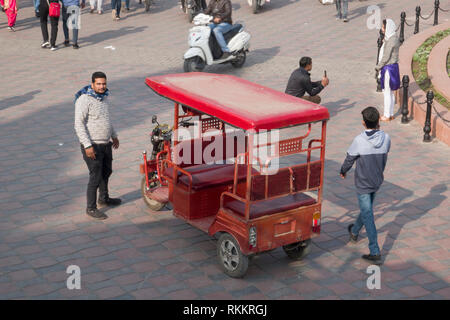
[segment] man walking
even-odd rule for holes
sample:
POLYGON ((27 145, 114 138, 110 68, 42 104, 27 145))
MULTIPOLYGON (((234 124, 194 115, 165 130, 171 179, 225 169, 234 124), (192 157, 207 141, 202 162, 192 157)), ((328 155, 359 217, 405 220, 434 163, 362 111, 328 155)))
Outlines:
POLYGON ((74 50, 79 48, 78 43, 78 34, 81 15, 80 5, 83 9, 85 6, 85 0, 62 0, 63 5, 62 10, 63 30, 65 38, 64 44, 67 48, 70 44, 69 35, 69 29, 71 29, 73 33, 73 39, 72 37, 73 45, 74 50), (67 24, 69 20, 69 25, 67 24))
POLYGON ((343 22, 348 22, 347 13, 348 15, 348 0, 336 0, 337 17, 335 18, 338 20, 342 20, 343 18, 343 22))
POLYGON ((372 107, 367 107, 362 111, 363 121, 363 125, 366 130, 356 137, 347 152, 346 158, 341 168, 340 175, 344 180, 347 174, 356 160, 355 182, 360 210, 360 213, 355 223, 348 226, 348 231, 350 235, 350 241, 356 242, 361 228, 365 226, 369 242, 369 247, 370 253, 361 257, 374 264, 381 264, 381 255, 377 240, 377 232, 374 220, 373 211, 373 204, 376 193, 380 187, 384 179, 383 173, 387 162, 387 155, 390 149, 391 141, 389 135, 383 131, 379 129, 380 114, 376 108, 372 107))
POLYGON ((312 83, 309 71, 313 70, 312 69, 312 59, 309 57, 302 57, 299 62, 299 68, 293 71, 289 79, 285 92, 286 93, 312 102, 318 104, 322 101, 318 94, 329 84, 329 80, 325 74, 321 81, 313 82, 312 83), (309 96, 305 96, 305 92, 309 94, 309 96))
POLYGON ((121 200, 117 198, 110 198, 108 191, 108 181, 112 171, 112 148, 117 149, 119 146, 119 140, 110 120, 108 98, 109 92, 106 86, 106 75, 102 72, 95 72, 92 76, 92 83, 79 91, 75 96, 75 130, 81 145, 81 152, 89 170, 89 182, 87 188, 87 207, 86 212, 90 217, 102 220, 108 217, 97 209, 97 188, 99 191, 99 197, 98 204, 101 206, 113 206, 121 204, 121 200))

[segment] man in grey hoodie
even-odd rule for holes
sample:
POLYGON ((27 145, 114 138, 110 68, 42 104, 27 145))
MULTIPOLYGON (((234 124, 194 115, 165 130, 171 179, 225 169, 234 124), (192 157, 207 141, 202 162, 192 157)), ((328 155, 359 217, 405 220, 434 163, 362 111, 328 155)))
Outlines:
POLYGON ((350 241, 356 242, 361 228, 365 226, 369 241, 369 246, 370 254, 361 256, 362 258, 376 264, 381 264, 381 255, 377 240, 377 232, 374 220, 373 211, 373 204, 376 193, 385 179, 383 174, 387 161, 387 155, 390 149, 391 140, 388 134, 379 129, 379 125, 380 115, 377 109, 373 107, 367 107, 362 112, 363 120, 363 124, 366 130, 356 137, 354 139, 347 152, 346 158, 341 168, 340 175, 344 179, 356 160, 355 183, 360 209, 360 213, 355 223, 348 226, 348 231, 350 235, 350 241))

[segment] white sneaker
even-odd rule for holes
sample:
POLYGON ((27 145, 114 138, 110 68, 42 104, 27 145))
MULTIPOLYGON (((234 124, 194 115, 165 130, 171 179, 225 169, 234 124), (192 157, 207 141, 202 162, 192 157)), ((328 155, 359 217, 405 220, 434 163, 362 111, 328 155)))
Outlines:
POLYGON ((53 51, 57 50, 57 48, 55 45, 53 48, 52 46, 50 50, 53 51))
POLYGON ((41 44, 41 48, 49 48, 47 47, 51 44, 48 42, 48 41, 41 44))

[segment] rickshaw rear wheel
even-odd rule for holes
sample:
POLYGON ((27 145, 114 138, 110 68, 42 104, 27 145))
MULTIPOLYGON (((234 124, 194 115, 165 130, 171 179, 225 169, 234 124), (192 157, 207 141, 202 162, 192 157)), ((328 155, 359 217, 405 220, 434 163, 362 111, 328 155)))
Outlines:
POLYGON ((249 258, 241 252, 240 247, 238 242, 232 235, 228 233, 223 233, 219 238, 217 245, 217 254, 219 263, 225 274, 231 277, 236 278, 242 278, 246 273, 248 269, 249 258))
MULTIPOLYGON (((143 199, 146 204, 150 209, 154 211, 158 211, 162 209, 165 205, 165 204, 149 198, 146 194, 146 182, 145 175, 142 179, 141 184, 141 191, 143 199)), ((155 187, 159 185, 159 182, 152 184, 151 187, 155 187)))
POLYGON ((300 260, 310 253, 311 249, 310 245, 311 243, 311 239, 283 246, 283 249, 289 258, 293 260, 300 260))

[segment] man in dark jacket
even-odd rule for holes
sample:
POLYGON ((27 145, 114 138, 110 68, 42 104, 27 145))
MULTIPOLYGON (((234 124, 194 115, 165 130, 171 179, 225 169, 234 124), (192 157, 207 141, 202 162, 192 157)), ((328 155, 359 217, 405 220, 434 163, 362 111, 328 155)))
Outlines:
POLYGON ((380 251, 377 240, 377 232, 374 220, 373 211, 373 204, 376 193, 385 179, 383 174, 387 161, 387 156, 390 149, 391 141, 389 135, 383 131, 379 129, 379 124, 380 116, 378 110, 373 107, 367 107, 362 112, 363 120, 363 124, 366 130, 356 137, 354 139, 347 152, 346 158, 341 168, 340 175, 344 179, 347 173, 356 161, 355 183, 360 209, 360 213, 355 223, 348 226, 348 231, 350 235, 350 241, 356 242, 361 229, 364 225, 369 241, 369 247, 370 253, 361 257, 375 264, 381 264, 381 258, 380 251))
POLYGON ((318 104, 322 101, 318 94, 328 85, 329 81, 325 74, 321 81, 313 82, 311 80, 309 71, 313 70, 312 69, 312 59, 309 57, 302 57, 299 62, 299 68, 293 71, 289 79, 285 92, 286 93, 318 104), (304 96, 306 91, 310 96, 304 96))
POLYGON ((232 28, 232 8, 230 0, 211 0, 207 8, 204 13, 213 16, 213 23, 209 25, 216 38, 216 39, 220 46, 223 53, 220 59, 224 59, 230 56, 231 54, 223 35, 227 32, 232 28))

